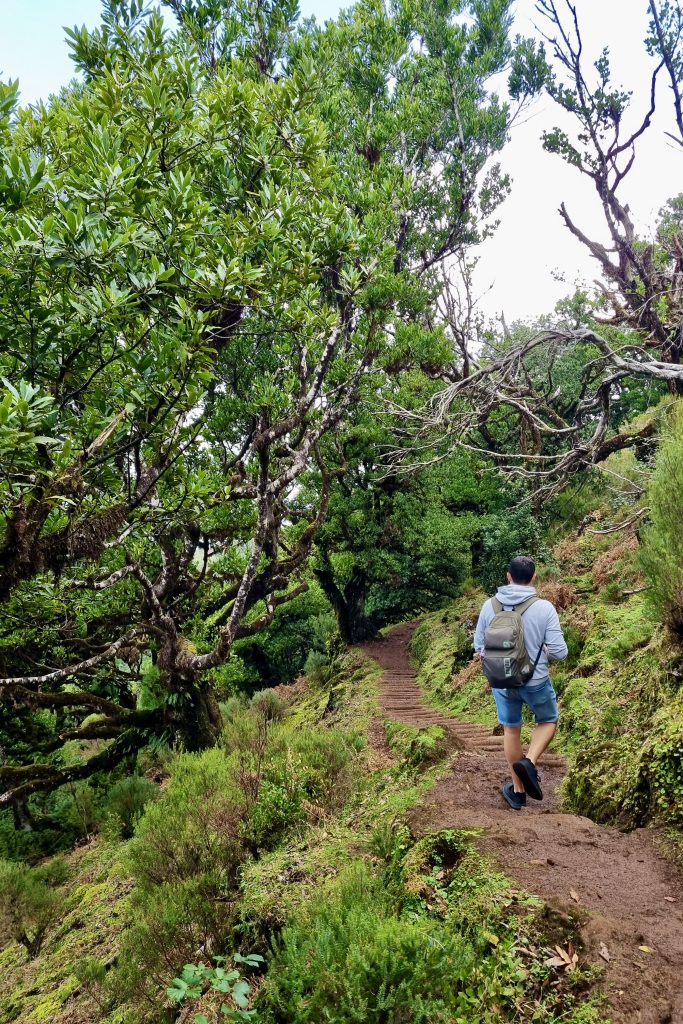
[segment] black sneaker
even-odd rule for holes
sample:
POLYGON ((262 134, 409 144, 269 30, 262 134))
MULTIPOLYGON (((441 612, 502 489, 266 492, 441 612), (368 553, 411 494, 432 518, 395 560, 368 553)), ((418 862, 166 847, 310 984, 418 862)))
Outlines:
POLYGON ((513 768, 515 773, 523 784, 525 792, 534 799, 539 801, 543 799, 543 794, 540 784, 540 777, 535 765, 529 758, 525 757, 513 764, 513 768))
POLYGON ((516 792, 512 783, 511 782, 504 785, 501 791, 504 798, 511 808, 518 810, 526 806, 526 794, 516 792))

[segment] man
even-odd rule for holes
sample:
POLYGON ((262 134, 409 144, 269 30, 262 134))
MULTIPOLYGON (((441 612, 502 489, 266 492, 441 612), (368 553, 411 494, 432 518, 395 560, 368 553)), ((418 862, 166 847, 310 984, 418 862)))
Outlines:
MULTIPOLYGON (((568 652, 556 610, 549 601, 538 599, 523 611, 522 621, 525 645, 535 668, 526 685, 492 689, 497 709, 498 718, 504 729, 504 750, 513 780, 502 787, 503 797, 512 808, 518 810, 526 805, 527 795, 538 800, 543 799, 537 763, 555 735, 559 715, 556 695, 548 674, 548 660, 564 660, 568 652), (533 712, 536 723, 526 757, 521 746, 522 704, 527 704, 533 712)), ((509 611, 536 596, 534 563, 529 557, 519 556, 512 559, 507 572, 507 585, 498 588, 496 597, 504 611, 509 611)), ((485 631, 497 613, 490 598, 482 607, 474 636, 475 658, 481 658, 484 648, 485 631)))

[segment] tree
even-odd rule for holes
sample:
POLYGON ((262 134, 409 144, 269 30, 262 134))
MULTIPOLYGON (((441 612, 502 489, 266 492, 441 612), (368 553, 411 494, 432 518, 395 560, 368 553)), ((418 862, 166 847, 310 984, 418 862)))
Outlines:
POLYGON ((491 151, 503 144, 508 113, 485 93, 485 80, 507 60, 507 2, 477 3, 467 28, 454 19, 460 4, 415 4, 389 16, 379 4, 363 4, 337 28, 303 30, 289 59, 283 50, 294 5, 264 4, 252 23, 249 4, 174 4, 183 27, 168 34, 158 13, 144 14, 138 1, 110 0, 99 30, 71 32, 73 55, 85 79, 49 104, 16 113, 16 86, 2 90, 0 262, 3 278, 0 371, 7 383, 0 404, 0 510, 5 528, 0 547, 2 747, 1 800, 26 821, 28 796, 112 767, 155 737, 166 736, 192 750, 214 742, 220 725, 216 699, 217 674, 237 640, 255 635, 307 585, 303 572, 338 474, 344 471, 343 433, 355 403, 376 401, 394 359, 412 360, 410 324, 423 317, 435 293, 430 266, 476 237, 477 174, 491 151), (383 127, 387 159, 370 159, 339 133, 356 88, 366 113, 375 102, 358 77, 340 87, 336 122, 327 46, 354 47, 364 19, 370 19, 370 63, 385 66, 383 127), (431 90, 421 94, 416 135, 406 150, 405 106, 426 74, 431 90), (97 743, 88 759, 64 757, 68 747, 85 740, 97 743), (461 110, 450 81, 472 84, 461 110), (389 65, 383 56, 389 38, 401 41, 389 65), (223 40, 210 60, 206 30, 223 40), (456 49, 449 55, 438 50, 439 30, 456 49), (386 68, 396 68, 401 82, 393 90, 386 68), (263 32, 272 42, 264 63, 263 32))
POLYGON ((521 83, 544 80, 546 91, 575 127, 575 132, 559 127, 544 133, 544 147, 560 156, 591 182, 599 196, 611 245, 605 246, 575 222, 564 202, 559 211, 568 229, 585 245, 601 266, 602 280, 597 298, 577 297, 582 309, 578 320, 567 306, 555 320, 548 319, 539 330, 511 336, 507 329, 483 345, 475 344, 467 329, 471 310, 455 295, 441 310, 454 355, 446 386, 418 416, 407 410, 398 410, 409 437, 395 452, 397 462, 409 457, 417 436, 423 450, 431 439, 434 459, 457 444, 478 452, 508 474, 525 480, 537 506, 564 487, 571 476, 607 459, 614 452, 631 446, 641 450, 657 433, 654 421, 632 430, 620 428, 634 393, 643 393, 644 384, 658 398, 663 386, 676 396, 683 393, 681 277, 683 249, 679 199, 674 199, 662 213, 655 242, 638 240, 628 206, 620 199, 620 190, 636 159, 637 148, 650 127, 655 109, 657 81, 664 68, 670 76, 676 126, 680 129, 681 19, 676 6, 650 0, 651 25, 646 47, 658 58, 648 83, 648 107, 629 129, 631 94, 613 85, 607 48, 588 71, 576 7, 568 1, 539 0, 537 7, 547 27, 543 37, 551 55, 548 62, 543 44, 522 49, 511 73, 511 90, 521 83))
POLYGON ((300 75, 277 83, 234 66, 209 77, 184 36, 166 36, 160 16, 138 17, 114 3, 102 30, 73 44, 83 65, 115 35, 116 45, 88 85, 5 125, 2 240, 4 294, 0 320, 4 349, 3 446, 1 595, 16 614, 47 587, 55 605, 40 608, 45 632, 39 651, 19 643, 1 686, 6 706, 18 709, 15 734, 20 739, 26 710, 47 709, 54 717, 52 735, 25 755, 33 762, 73 739, 113 739, 85 764, 4 764, 5 802, 112 765, 163 728, 191 748, 205 745, 218 733, 218 713, 205 673, 224 661, 234 640, 258 630, 298 588, 289 584, 303 564, 326 504, 330 477, 324 464, 316 508, 302 509, 285 551, 279 541, 296 478, 315 461, 320 438, 339 424, 376 352, 384 309, 363 310, 363 274, 357 277, 354 297, 343 284, 330 290, 322 270, 332 261, 344 268, 353 258, 358 234, 351 217, 334 196, 332 169, 300 75), (153 653, 163 708, 136 707, 136 667, 146 649, 153 653), (185 633, 201 590, 214 614, 214 634, 201 652, 185 633))

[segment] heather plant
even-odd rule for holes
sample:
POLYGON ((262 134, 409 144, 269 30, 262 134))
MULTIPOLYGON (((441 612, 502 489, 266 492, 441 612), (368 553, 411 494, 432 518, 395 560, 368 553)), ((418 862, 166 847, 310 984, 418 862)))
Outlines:
POLYGON ((2 897, 0 904, 0 935, 5 940, 13 939, 24 947, 29 958, 34 958, 39 954, 47 931, 58 919, 63 910, 64 903, 62 895, 50 885, 51 878, 38 868, 31 868, 23 864, 0 860, 0 890, 2 897))
POLYGON ((132 837, 137 823, 142 815, 147 804, 158 797, 158 787, 150 780, 142 776, 130 776, 115 783, 108 792, 105 803, 105 821, 110 834, 116 835, 123 839, 128 839, 132 837))

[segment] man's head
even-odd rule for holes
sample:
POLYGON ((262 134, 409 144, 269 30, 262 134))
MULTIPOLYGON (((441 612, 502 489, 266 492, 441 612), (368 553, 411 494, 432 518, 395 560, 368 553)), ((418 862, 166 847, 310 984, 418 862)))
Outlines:
POLYGON ((524 556, 517 556, 510 561, 507 574, 508 582, 520 585, 529 585, 532 581, 535 575, 535 565, 531 558, 524 556))

